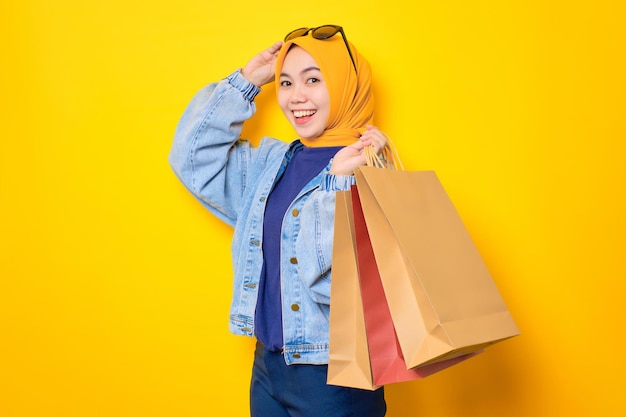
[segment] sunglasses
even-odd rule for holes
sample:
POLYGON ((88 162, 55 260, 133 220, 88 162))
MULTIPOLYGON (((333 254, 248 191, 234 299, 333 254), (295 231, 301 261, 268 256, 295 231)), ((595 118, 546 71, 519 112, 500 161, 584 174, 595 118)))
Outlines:
POLYGON ((288 41, 299 37, 306 36, 309 32, 314 39, 323 40, 329 39, 338 33, 340 33, 342 37, 352 62, 355 72, 357 71, 357 67, 346 37, 342 27, 337 25, 325 25, 314 28, 301 28, 293 30, 286 35, 284 41, 288 41))

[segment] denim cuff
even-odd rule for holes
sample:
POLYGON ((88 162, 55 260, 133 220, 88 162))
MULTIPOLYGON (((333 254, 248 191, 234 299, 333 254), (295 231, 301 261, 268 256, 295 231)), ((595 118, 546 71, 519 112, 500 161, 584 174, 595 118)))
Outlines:
POLYGON ((327 174, 323 176, 321 186, 321 190, 326 191, 345 191, 349 190, 352 185, 356 185, 356 180, 354 175, 337 175, 327 174))
POLYGON ((249 81, 241 74, 240 69, 239 69, 232 73, 226 78, 231 85, 235 88, 240 91, 246 100, 252 102, 257 95, 261 92, 261 89, 257 86, 249 81))

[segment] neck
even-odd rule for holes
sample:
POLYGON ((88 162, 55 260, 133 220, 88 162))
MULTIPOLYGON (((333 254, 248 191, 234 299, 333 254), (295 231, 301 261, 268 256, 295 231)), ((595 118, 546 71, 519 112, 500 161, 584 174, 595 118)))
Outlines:
POLYGON ((313 138, 302 138, 300 139, 303 144, 308 147, 327 147, 348 146, 359 140, 361 135, 365 129, 333 129, 325 131, 321 136, 313 138))

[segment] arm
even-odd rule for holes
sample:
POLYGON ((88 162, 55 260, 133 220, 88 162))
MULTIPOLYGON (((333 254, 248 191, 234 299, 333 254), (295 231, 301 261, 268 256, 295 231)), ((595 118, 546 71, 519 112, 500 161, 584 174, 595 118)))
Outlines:
POLYGON ((199 92, 191 102, 180 120, 169 157, 170 164, 180 180, 204 206, 218 217, 231 225, 235 223, 242 198, 248 179, 248 171, 253 162, 255 152, 248 142, 239 139, 244 121, 251 117, 256 110, 253 100, 260 91, 260 86, 273 81, 275 57, 282 43, 278 42, 251 59, 241 72, 235 72, 226 79, 208 86, 199 92))
POLYGON ((184 113, 177 127, 172 148, 169 155, 169 162, 179 179, 202 204, 220 218, 230 224, 234 224, 238 207, 246 184, 246 173, 250 164, 251 148, 246 141, 238 141, 244 121, 252 116, 255 110, 254 98, 260 91, 258 87, 250 83, 237 71, 224 80, 210 85, 201 90, 193 99, 184 113))

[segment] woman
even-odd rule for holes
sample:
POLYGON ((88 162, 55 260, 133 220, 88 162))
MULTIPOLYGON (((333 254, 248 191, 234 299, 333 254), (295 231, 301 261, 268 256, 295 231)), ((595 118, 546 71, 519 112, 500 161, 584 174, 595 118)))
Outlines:
POLYGON ((178 126, 169 160, 176 174, 189 190, 215 215, 235 227, 232 249, 235 277, 229 329, 235 334, 253 336, 258 339, 251 383, 251 413, 253 417, 385 416, 384 390, 370 391, 327 385, 328 328, 335 191, 347 190, 354 183, 353 170, 366 162, 361 150, 370 145, 379 152, 385 145, 385 136, 372 125, 373 106, 370 65, 347 40, 341 26, 326 25, 315 29, 298 29, 256 56, 242 69, 200 91, 189 105, 178 126), (243 122, 255 113, 254 99, 261 87, 275 80, 279 105, 300 138, 288 144, 266 136, 256 148, 239 137, 243 122))

